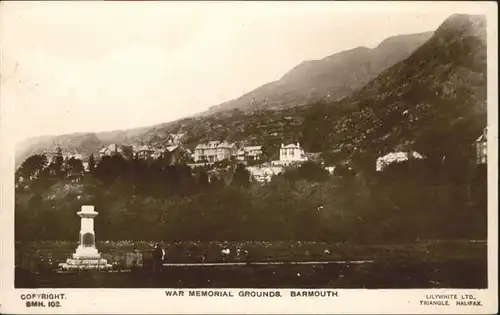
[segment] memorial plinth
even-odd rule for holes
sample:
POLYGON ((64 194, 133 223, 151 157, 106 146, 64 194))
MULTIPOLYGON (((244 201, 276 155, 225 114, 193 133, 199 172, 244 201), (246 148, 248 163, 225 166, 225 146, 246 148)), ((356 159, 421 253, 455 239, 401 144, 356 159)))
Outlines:
POLYGON ((59 265, 60 269, 67 270, 90 270, 88 269, 105 270, 109 269, 113 266, 107 263, 107 259, 102 259, 100 254, 95 246, 94 218, 99 214, 94 210, 94 206, 84 205, 78 213, 81 219, 81 226, 79 238, 79 245, 72 257, 67 259, 66 263, 60 263, 59 265))

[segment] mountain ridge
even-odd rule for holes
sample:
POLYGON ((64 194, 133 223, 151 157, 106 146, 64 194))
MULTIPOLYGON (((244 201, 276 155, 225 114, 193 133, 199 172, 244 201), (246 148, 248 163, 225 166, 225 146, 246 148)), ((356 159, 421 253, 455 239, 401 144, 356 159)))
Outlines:
POLYGON ((470 146, 483 130, 486 125, 486 71, 486 20, 484 16, 456 14, 451 16, 440 25, 432 38, 419 48, 407 59, 382 72, 379 76, 348 97, 344 102, 356 110, 341 119, 335 129, 328 132, 334 139, 330 139, 330 144, 341 139, 348 139, 352 148, 364 153, 369 152, 383 154, 397 148, 406 150, 415 149, 435 160, 464 158, 471 153, 470 146))
POLYGON ((282 107, 300 106, 323 99, 337 100, 347 96, 377 76, 381 71, 406 58, 418 47, 431 37, 433 32, 418 33, 392 36, 386 39, 374 48, 360 46, 333 54, 321 59, 304 61, 287 72, 279 79, 265 84, 237 98, 209 108, 208 114, 234 109, 247 110, 252 110, 252 98, 260 105, 255 106, 264 109, 278 109, 282 107))

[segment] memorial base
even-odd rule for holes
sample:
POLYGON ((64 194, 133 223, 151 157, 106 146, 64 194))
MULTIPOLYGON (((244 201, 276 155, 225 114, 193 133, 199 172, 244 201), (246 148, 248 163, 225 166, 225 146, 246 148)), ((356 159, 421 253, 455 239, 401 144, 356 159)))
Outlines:
POLYGON ((65 263, 59 263, 59 269, 64 270, 108 270, 112 268, 112 265, 108 263, 106 259, 102 259, 100 255, 95 247, 83 247, 79 246, 76 251, 71 258, 67 259, 65 263))
POLYGON ((72 257, 75 259, 97 259, 101 258, 99 253, 95 247, 86 247, 78 246, 75 252, 72 257))

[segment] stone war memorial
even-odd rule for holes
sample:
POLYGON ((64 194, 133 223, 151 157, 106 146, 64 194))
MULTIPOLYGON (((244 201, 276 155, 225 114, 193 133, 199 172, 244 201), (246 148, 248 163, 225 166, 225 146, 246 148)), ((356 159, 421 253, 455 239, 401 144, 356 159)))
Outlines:
POLYGON ((95 245, 94 218, 99 214, 94 210, 94 206, 90 205, 83 205, 78 213, 81 219, 81 225, 79 239, 79 245, 72 257, 67 259, 66 263, 59 263, 59 269, 68 271, 89 270, 95 270, 99 271, 112 269, 112 265, 108 264, 107 260, 102 258, 95 245))

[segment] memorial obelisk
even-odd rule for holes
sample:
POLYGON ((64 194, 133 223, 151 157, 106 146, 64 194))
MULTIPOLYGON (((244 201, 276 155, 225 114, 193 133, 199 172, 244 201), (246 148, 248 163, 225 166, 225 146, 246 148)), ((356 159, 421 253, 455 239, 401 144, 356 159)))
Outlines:
POLYGON ((73 255, 73 258, 88 259, 99 259, 100 255, 97 250, 95 246, 95 239, 94 222, 94 218, 99 214, 94 210, 94 206, 86 205, 81 207, 81 211, 77 212, 81 219, 81 225, 79 237, 79 245, 73 255))
POLYGON ((102 259, 100 254, 97 250, 95 243, 94 218, 99 214, 94 210, 94 206, 88 205, 82 205, 81 211, 77 212, 81 220, 81 227, 79 237, 79 244, 75 252, 72 257, 67 259, 66 263, 59 264, 59 267, 64 270, 85 270, 92 269, 103 270, 110 269, 113 265, 108 264, 106 259, 102 259))

